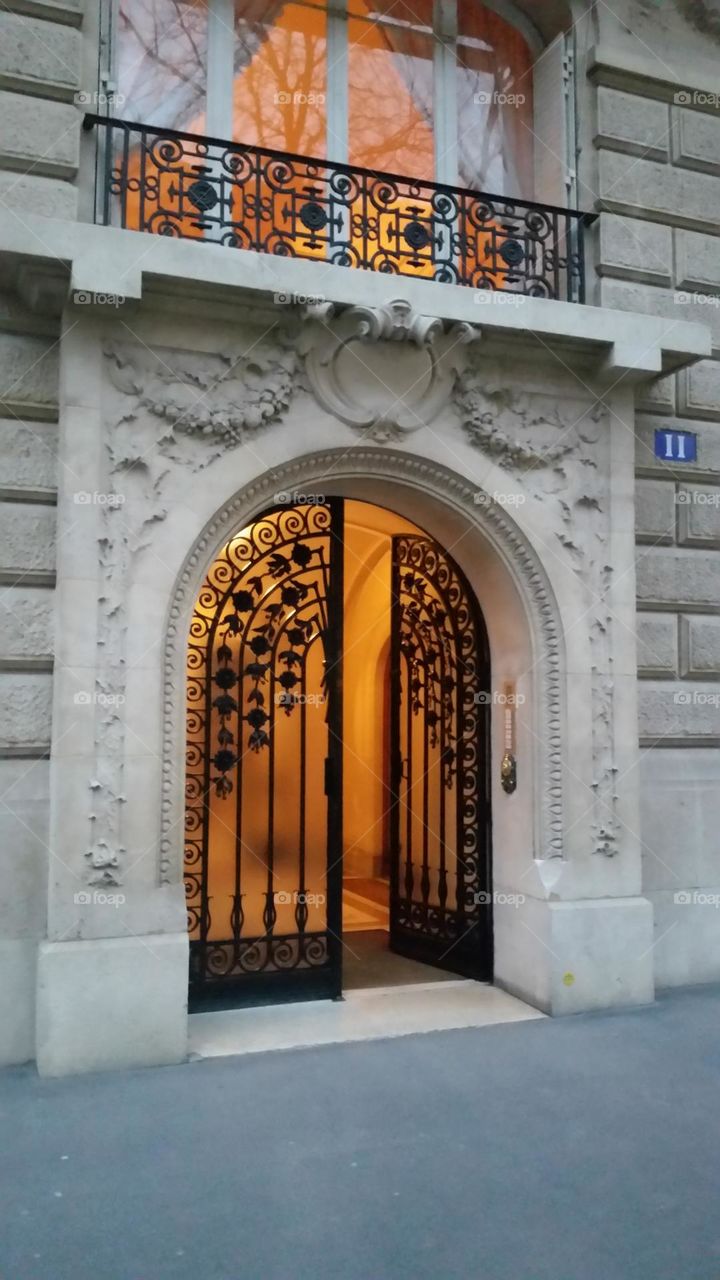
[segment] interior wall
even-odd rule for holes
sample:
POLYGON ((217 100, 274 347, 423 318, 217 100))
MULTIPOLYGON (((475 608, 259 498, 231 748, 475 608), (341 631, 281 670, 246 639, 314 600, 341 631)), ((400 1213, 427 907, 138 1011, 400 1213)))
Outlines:
POLYGON ((348 500, 345 509, 345 623, 343 680, 344 692, 344 874, 367 877, 381 874, 384 853, 388 853, 387 731, 391 590, 391 542, 392 534, 424 532, 404 518, 372 504, 348 500))

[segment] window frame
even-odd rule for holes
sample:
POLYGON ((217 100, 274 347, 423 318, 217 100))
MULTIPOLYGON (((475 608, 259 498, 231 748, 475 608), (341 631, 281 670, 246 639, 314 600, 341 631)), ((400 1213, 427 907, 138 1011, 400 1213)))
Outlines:
MULTIPOLYGON (((457 105, 457 14, 459 0, 433 0, 433 33, 435 44, 433 64, 434 181, 451 186, 458 186, 457 105)), ((227 36, 234 28, 234 0, 207 0, 208 21, 207 68, 205 107, 207 136, 232 139, 232 93, 234 78, 234 44, 227 36)), ((328 163, 349 164, 348 0, 327 0, 327 82, 326 157, 328 163)), ((511 0, 478 0, 482 4, 516 29, 526 42, 533 60, 541 58, 550 47, 526 13, 511 0)), ((120 0, 105 0, 110 11, 109 38, 106 44, 107 64, 100 77, 109 92, 117 88, 118 66, 118 37, 120 0)), ((553 202, 559 205, 568 203, 571 192, 570 180, 565 179, 566 190, 553 202)), ((572 174, 573 165, 569 154, 563 157, 567 173, 572 174)), ((305 7, 321 7, 310 0, 294 0, 305 7)), ((533 172, 531 199, 535 197, 538 182, 533 172)), ((568 98, 566 85, 558 85, 556 92, 568 98)), ((495 193, 510 198, 520 196, 517 191, 495 193)), ((569 98, 563 106, 568 117, 569 98)), ((569 135, 571 122, 569 118, 565 120, 569 135)), ((110 103, 106 114, 114 114, 110 103)))

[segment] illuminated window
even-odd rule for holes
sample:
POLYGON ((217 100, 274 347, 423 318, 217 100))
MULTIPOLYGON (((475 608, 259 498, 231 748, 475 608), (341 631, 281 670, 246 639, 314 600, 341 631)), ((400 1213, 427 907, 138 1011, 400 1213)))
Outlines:
MULTIPOLYGON (((261 147, 512 196, 533 196, 532 73, 536 48, 525 21, 518 25, 492 7, 464 0, 345 0, 275 3, 270 0, 119 0, 117 71, 119 113, 127 120, 224 138, 261 147)), ((502 12, 513 15, 509 2, 502 12)))

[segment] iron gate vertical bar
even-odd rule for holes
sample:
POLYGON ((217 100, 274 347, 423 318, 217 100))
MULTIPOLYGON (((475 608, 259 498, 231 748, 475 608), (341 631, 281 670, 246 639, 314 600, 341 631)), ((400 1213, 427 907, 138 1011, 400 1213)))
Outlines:
POLYGON ((429 677, 426 667, 423 685, 424 689, 423 742, 423 764, 422 807, 423 812, 422 845, 422 867, 420 883, 423 915, 426 926, 429 918, 430 884, 429 865, 429 834, 430 812, 430 778, 429 774, 430 732, 427 713, 429 709, 428 702, 430 694, 429 677))
POLYGON ((457 638, 454 633, 457 669, 458 675, 456 680, 454 713, 455 719, 456 768, 455 781, 456 859, 456 907, 459 923, 460 935, 465 931, 465 845, 464 800, 465 785, 463 764, 465 715, 464 705, 465 691, 465 676, 464 667, 457 638))
POLYGON ((400 809, 400 791, 402 775, 401 736, 401 667, 400 624, 401 620, 400 599, 399 564, 396 548, 397 539, 392 538, 391 566, 390 707, 390 905, 390 922, 391 930, 396 917, 399 895, 401 842, 400 837, 401 814, 400 809))
POLYGON ((328 956, 331 970, 331 995, 336 998, 342 995, 342 897, 343 875, 343 674, 342 670, 344 607, 344 499, 329 497, 330 519, 330 581, 327 602, 327 621, 325 650, 328 741, 327 832, 327 897, 326 912, 328 956))
POLYGON ((441 644, 440 652, 441 694, 439 736, 439 851, 438 896, 442 923, 444 927, 447 899, 447 859, 446 836, 446 788, 445 781, 446 759, 446 691, 446 650, 441 644))
POLYGON ((243 910, 242 905, 242 843, 243 821, 243 768, 244 746, 243 694, 244 682, 244 637, 239 637, 237 661, 238 690, 236 728, 236 750, 237 760, 235 778, 235 866, 233 910, 231 917, 231 927, 235 963, 239 962, 242 949, 243 910))
MULTIPOLYGON (((493 856, 491 807, 492 775, 491 710, 489 701, 474 705, 479 718, 475 724, 475 739, 480 748, 480 754, 475 764, 478 805, 478 829, 482 839, 482 846, 478 845, 477 856, 480 887, 493 894, 493 856)), ((472 602, 478 641, 476 689, 491 691, 490 655, 488 638, 481 612, 477 600, 473 597, 472 602)), ((492 898, 484 907, 485 920, 481 920, 481 934, 483 950, 482 961, 486 981, 492 981, 494 974, 494 907, 492 898)))
MULTIPOLYGON (((414 764, 413 741, 413 716, 410 684, 412 676, 412 659, 406 658, 407 683, 405 693, 406 744, 407 754, 405 763, 406 767, 404 777, 405 786, 404 797, 406 812, 406 836, 404 882, 404 890, 410 912, 414 889, 413 854, 413 798, 414 782, 413 771, 414 764)), ((401 654, 400 675, 400 698, 402 698, 402 656, 401 654)))
POLYGON ((209 924, 209 843, 211 789, 212 735, 212 671, 214 646, 218 623, 217 612, 211 624, 206 647, 205 692, 205 714, 203 798, 202 872, 201 893, 200 936, 200 984, 204 983, 206 977, 209 924))
POLYGON ((301 957, 304 946, 304 934, 307 923, 307 913, 300 910, 302 903, 307 903, 306 866, 306 795, 307 781, 306 777, 307 743, 306 699, 307 689, 307 649, 305 649, 302 662, 300 717, 300 766, 299 789, 298 850, 298 892, 300 896, 296 905, 295 917, 299 935, 298 947, 301 957))
POLYGON ((275 700, 276 695, 275 665, 273 661, 270 669, 269 716, 268 729, 270 741, 269 746, 268 780, 267 855, 266 905, 263 915, 263 922, 269 954, 273 954, 274 928, 277 915, 274 898, 274 873, 275 799, 275 768, 276 724, 277 720, 275 700))

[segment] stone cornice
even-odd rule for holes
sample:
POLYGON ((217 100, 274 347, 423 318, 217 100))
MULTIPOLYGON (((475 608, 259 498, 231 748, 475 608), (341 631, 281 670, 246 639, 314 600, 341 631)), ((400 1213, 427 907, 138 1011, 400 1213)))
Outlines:
POLYGON ((265 308, 280 293, 297 301, 283 313, 295 312, 300 320, 302 304, 309 298, 343 307, 384 308, 400 295, 418 316, 482 328, 483 336, 502 340, 509 347, 525 343, 558 353, 567 365, 577 358, 594 361, 597 382, 648 379, 709 356, 712 347, 707 327, 681 320, 670 325, 663 318, 541 298, 467 288, 438 282, 349 269, 300 258, 277 258, 270 255, 113 228, 59 221, 30 214, 3 227, 0 253, 30 259, 58 258, 70 266, 70 289, 78 293, 122 297, 125 305, 140 303, 147 286, 182 284, 186 308, 196 289, 206 297, 238 304, 238 319, 247 318, 247 306, 265 308))

